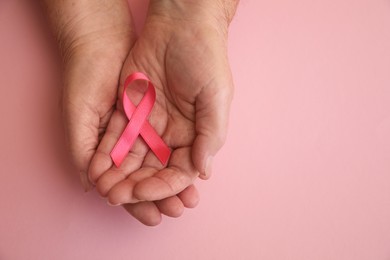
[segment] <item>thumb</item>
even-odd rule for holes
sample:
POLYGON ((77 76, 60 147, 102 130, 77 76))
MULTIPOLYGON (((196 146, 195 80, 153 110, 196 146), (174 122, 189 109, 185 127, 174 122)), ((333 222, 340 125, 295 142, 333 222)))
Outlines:
POLYGON ((220 84, 221 87, 211 88, 205 88, 198 96, 196 102, 196 133, 197 135, 194 141, 192 155, 193 162, 196 168, 200 173, 200 178, 207 179, 211 176, 213 158, 223 145, 225 141, 227 133, 229 114, 233 91, 233 85, 231 81, 228 81, 223 84, 220 84))

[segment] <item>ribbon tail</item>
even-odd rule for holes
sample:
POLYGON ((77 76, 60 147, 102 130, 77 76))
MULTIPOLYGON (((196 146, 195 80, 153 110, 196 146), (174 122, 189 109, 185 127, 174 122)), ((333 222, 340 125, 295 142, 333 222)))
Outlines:
POLYGON ((111 152, 110 155, 115 165, 119 168, 125 158, 131 149, 138 135, 131 124, 129 123, 126 127, 118 141, 111 152))
POLYGON ((147 144, 153 152, 155 155, 164 166, 166 165, 169 159, 171 152, 170 148, 167 145, 160 137, 152 126, 147 122, 146 121, 142 128, 140 133, 142 137, 147 144))

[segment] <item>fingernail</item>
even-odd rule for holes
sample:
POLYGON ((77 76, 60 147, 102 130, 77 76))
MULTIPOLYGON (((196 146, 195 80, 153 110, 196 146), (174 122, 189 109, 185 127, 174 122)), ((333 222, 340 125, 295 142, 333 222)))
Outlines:
POLYGON ((82 171, 81 173, 80 171, 80 177, 81 183, 83 187, 85 192, 86 192, 90 191, 91 187, 91 185, 88 179, 87 173, 82 171))
POLYGON ((206 161, 205 170, 205 171, 202 175, 207 178, 207 177, 211 176, 212 170, 213 160, 213 156, 209 156, 206 161))
POLYGON ((120 206, 121 204, 122 203, 115 204, 111 203, 108 199, 107 202, 107 204, 110 206, 117 207, 115 206, 120 206))

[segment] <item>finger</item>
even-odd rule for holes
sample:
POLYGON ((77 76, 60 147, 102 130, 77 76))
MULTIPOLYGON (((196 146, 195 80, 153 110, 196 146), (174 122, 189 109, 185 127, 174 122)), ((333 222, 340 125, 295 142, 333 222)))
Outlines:
POLYGON ((173 151, 168 168, 165 168, 159 171, 152 176, 141 181, 134 187, 133 196, 139 200, 144 201, 152 201, 159 200, 176 195, 192 184, 199 174, 199 173, 193 166, 191 158, 191 148, 187 147, 185 148, 179 148, 173 151))
POLYGON ((175 218, 179 217, 183 214, 184 210, 184 206, 182 201, 181 201, 179 197, 175 196, 174 196, 158 201, 155 202, 155 203, 161 213, 169 217, 171 217, 175 218))
POLYGON ((136 203, 140 201, 139 199, 134 196, 133 191, 136 184, 142 180, 150 177, 154 175, 158 170, 149 167, 145 168, 144 167, 134 172, 124 180, 120 181, 111 188, 107 194, 108 202, 113 205, 118 205, 130 203, 136 203))
MULTIPOLYGON (((118 183, 126 179, 126 174, 124 174, 120 171, 116 170, 113 168, 111 168, 98 179, 96 183, 96 189, 99 194, 103 197, 107 197, 108 192, 118 183)), ((114 203, 111 204, 118 205, 118 204, 118 203, 114 203)), ((123 203, 119 203, 120 204, 124 204, 123 203)))
POLYGON ((195 185, 191 185, 176 196, 173 196, 159 201, 155 201, 156 206, 157 206, 161 213, 167 216, 176 218, 181 216, 184 211, 184 207, 191 208, 195 208, 199 201, 199 195, 195 185))
POLYGON ((110 148, 114 146, 121 133, 119 131, 123 130, 126 124, 126 119, 121 115, 119 111, 115 111, 112 116, 105 132, 94 157, 93 156, 88 174, 90 179, 95 184, 99 177, 113 165, 112 161, 109 155, 110 148))
POLYGON ((152 202, 138 202, 140 203, 132 204, 127 204, 123 205, 123 206, 132 216, 145 225, 150 226, 155 226, 159 224, 160 224, 162 219, 161 214, 157 206, 152 202))
POLYGON ((233 86, 232 81, 227 79, 213 85, 220 86, 215 88, 207 87, 198 95, 196 102, 196 133, 197 135, 194 141, 192 156, 193 162, 196 168, 200 173, 201 178, 206 179, 211 176, 213 158, 223 145, 225 141, 227 132, 230 106, 232 98, 233 86))
POLYGON ((195 208, 198 204, 200 199, 198 190, 197 189, 194 185, 191 185, 177 195, 178 197, 182 202, 185 208, 195 208))

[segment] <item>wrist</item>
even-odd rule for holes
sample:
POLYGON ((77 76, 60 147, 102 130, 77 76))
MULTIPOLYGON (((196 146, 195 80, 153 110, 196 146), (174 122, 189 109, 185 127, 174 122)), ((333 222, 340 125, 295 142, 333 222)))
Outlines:
POLYGON ((130 14, 126 0, 117 1, 89 0, 80 0, 74 3, 71 1, 47 0, 42 0, 45 8, 47 17, 51 25, 53 32, 56 37, 59 44, 60 51, 65 61, 79 52, 85 53, 90 52, 100 53, 98 55, 105 55, 110 49, 112 53, 121 53, 123 49, 129 49, 133 41, 133 31, 130 14), (102 51, 106 46, 110 46, 109 50, 102 51))
MULTIPOLYGON (((151 0, 150 3, 148 16, 155 17, 161 20, 171 21, 175 23, 190 23, 200 25, 205 25, 214 28, 226 36, 229 25, 233 17, 234 12, 228 11, 224 0, 151 0)), ((228 0, 232 2, 237 0, 228 0)))

